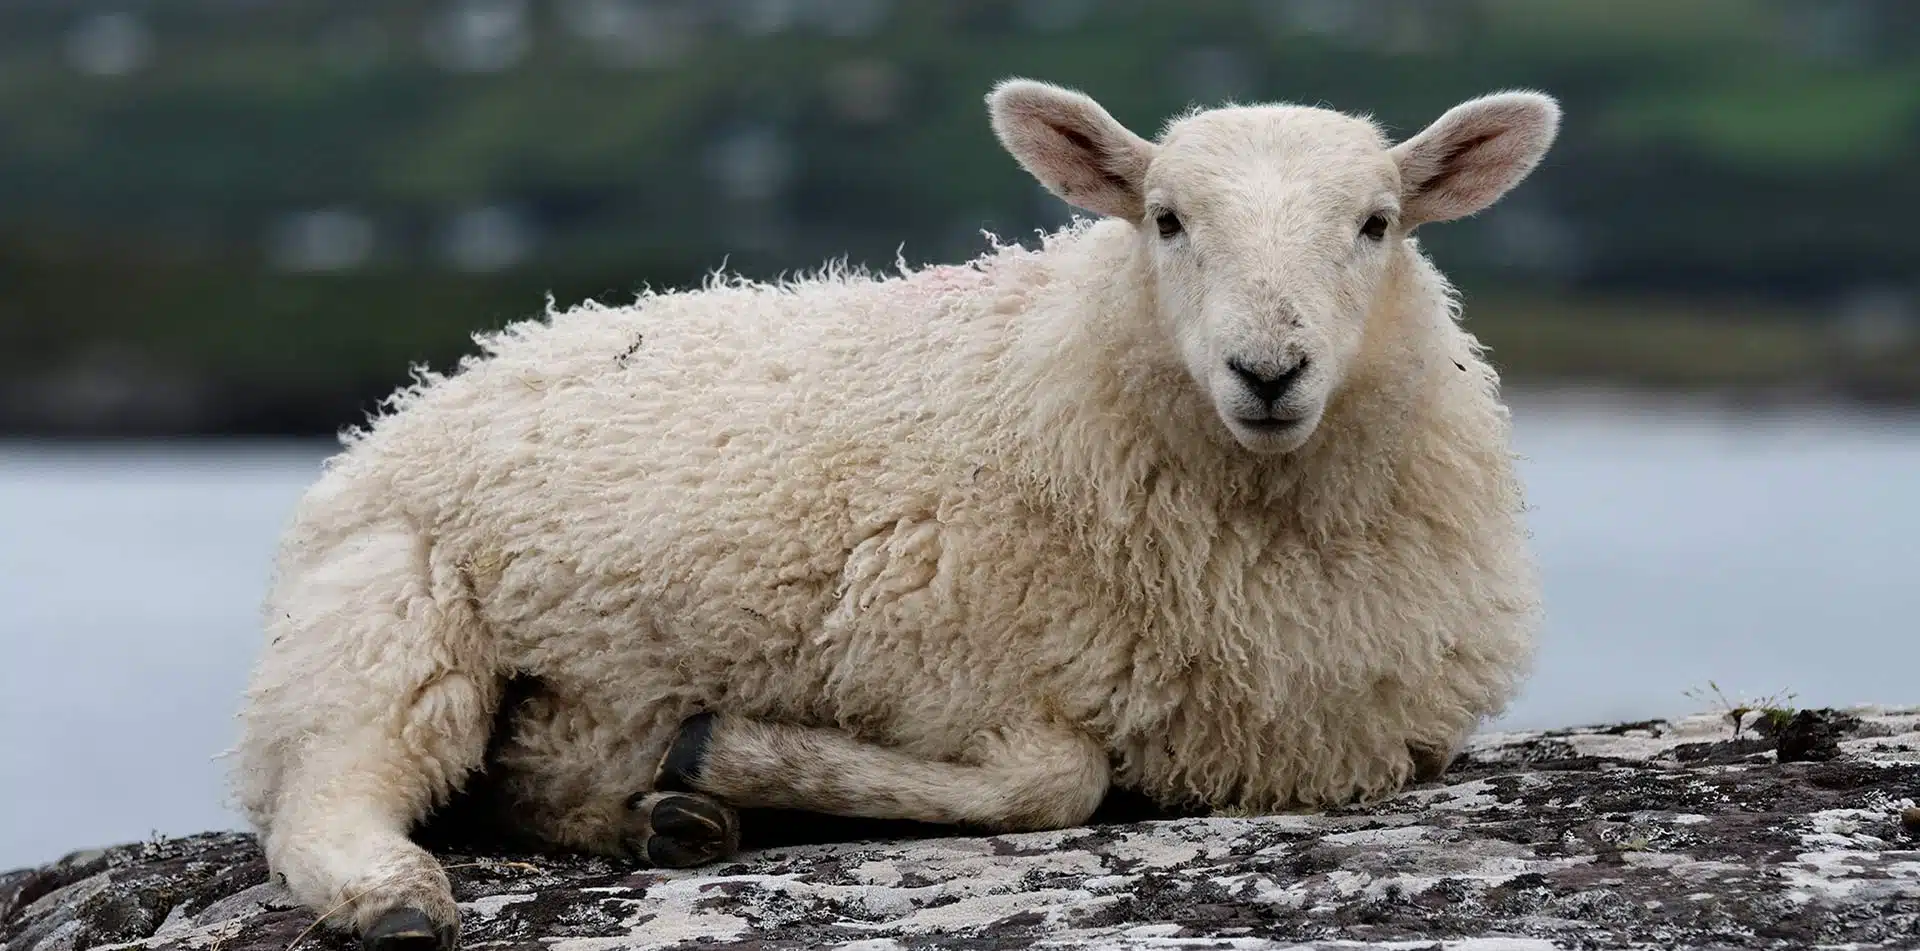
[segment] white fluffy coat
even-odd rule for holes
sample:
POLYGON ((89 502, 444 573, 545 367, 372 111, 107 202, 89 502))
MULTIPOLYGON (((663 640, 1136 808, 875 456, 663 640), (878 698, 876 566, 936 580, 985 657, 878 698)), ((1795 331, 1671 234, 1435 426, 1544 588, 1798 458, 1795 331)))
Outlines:
POLYGON ((1416 748, 1450 750, 1510 698, 1530 656, 1538 601, 1496 376, 1457 319, 1450 289, 1409 238, 1401 239, 1366 299, 1359 341, 1306 443, 1283 455, 1242 452, 1167 333, 1150 255, 1133 221, 1111 218, 1051 234, 1039 251, 1001 246, 976 261, 881 278, 839 271, 778 285, 719 279, 692 293, 646 294, 629 306, 584 305, 492 334, 455 375, 424 377, 338 455, 300 505, 281 552, 241 748, 240 796, 298 894, 319 904, 401 863, 387 831, 314 859, 300 841, 326 822, 383 829, 421 817, 477 765, 504 677, 537 674, 564 700, 571 766, 556 765, 554 795, 584 801, 592 786, 615 798, 644 785, 675 724, 698 708, 831 728, 932 760, 964 760, 1009 727, 1042 723, 1089 737, 1112 755, 1115 781, 1165 800, 1261 811, 1381 796, 1409 780, 1416 748), (375 777, 380 796, 347 787, 347 776, 375 777))

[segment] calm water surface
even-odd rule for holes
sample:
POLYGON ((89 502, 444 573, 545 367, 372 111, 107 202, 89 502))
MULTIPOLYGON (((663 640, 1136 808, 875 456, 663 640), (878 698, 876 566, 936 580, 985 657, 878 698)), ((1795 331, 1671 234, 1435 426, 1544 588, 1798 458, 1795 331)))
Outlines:
MULTIPOLYGON (((1530 518, 1548 590, 1549 630, 1537 673, 1506 721, 1520 728, 1682 713, 1699 706, 1684 694, 1714 679, 1730 693, 1759 695, 1790 687, 1803 704, 1920 703, 1920 541, 1920 416, 1870 417, 1816 409, 1757 415, 1719 412, 1699 405, 1583 397, 1517 398, 1518 440, 1534 512, 1530 518)), ((232 717, 258 637, 256 619, 276 534, 330 446, 310 443, 179 444, 85 449, 0 443, 0 869, 43 861, 80 847, 236 825, 224 799, 224 763, 214 759, 232 740, 232 717)))

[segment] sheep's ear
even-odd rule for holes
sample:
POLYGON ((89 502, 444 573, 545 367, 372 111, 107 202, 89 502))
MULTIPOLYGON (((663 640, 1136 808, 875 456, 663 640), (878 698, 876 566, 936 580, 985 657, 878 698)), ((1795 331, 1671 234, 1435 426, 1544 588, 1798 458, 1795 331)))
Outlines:
POLYGON ((1077 207, 1100 214, 1138 220, 1144 215, 1144 185, 1146 172, 1155 151, 1154 146, 1117 122, 1092 98, 1077 92, 1033 80, 1011 79, 999 83, 987 97, 994 132, 1003 146, 1022 166, 1056 196, 1077 207))
POLYGON ((1561 112, 1554 98, 1535 92, 1507 92, 1470 100, 1449 110, 1426 129, 1392 149, 1403 183, 1403 220, 1409 225, 1452 220, 1474 214, 1492 204, 1532 172, 1555 139, 1561 112))

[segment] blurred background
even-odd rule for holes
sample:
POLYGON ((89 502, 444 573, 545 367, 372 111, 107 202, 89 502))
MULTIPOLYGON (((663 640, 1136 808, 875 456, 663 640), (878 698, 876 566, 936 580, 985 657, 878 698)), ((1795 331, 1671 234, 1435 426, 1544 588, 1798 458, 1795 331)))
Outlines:
POLYGON ((1016 73, 1082 87, 1144 134, 1192 102, 1288 100, 1371 114, 1402 138, 1464 98, 1515 85, 1550 90, 1567 108, 1561 140, 1534 178, 1481 218, 1430 229, 1425 246, 1465 293, 1467 319, 1508 378, 1551 615, 1539 672, 1502 727, 1532 727, 1690 712, 1710 679, 1734 698, 1792 692, 1800 705, 1920 702, 1920 230, 1920 5, 1906 0, 960 0, 9 0, 0 6, 0 868, 43 861, 80 846, 233 825, 215 755, 230 744, 276 534, 340 428, 357 422, 419 362, 446 370, 478 331, 590 298, 617 303, 641 286, 682 287, 719 265, 765 277, 845 256, 858 263, 959 261, 983 250, 982 229, 1025 240, 1069 215, 996 148, 981 102, 993 80, 1016 73))

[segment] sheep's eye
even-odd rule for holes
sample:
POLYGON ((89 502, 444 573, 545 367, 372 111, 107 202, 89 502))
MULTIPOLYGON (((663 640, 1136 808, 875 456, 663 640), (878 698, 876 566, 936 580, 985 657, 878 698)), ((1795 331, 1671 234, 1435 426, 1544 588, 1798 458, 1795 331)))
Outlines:
POLYGON ((1156 215, 1155 220, 1159 235, 1163 238, 1170 238, 1178 234, 1183 230, 1183 226, 1177 215, 1171 211, 1161 211, 1156 215))
POLYGON ((1366 238, 1376 241, 1383 240, 1388 224, 1383 216, 1376 214, 1370 216, 1362 226, 1361 233, 1366 238))

